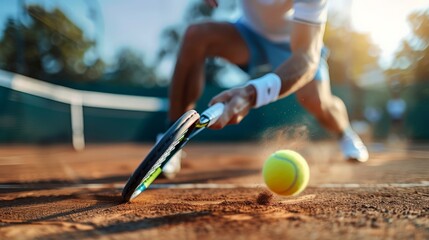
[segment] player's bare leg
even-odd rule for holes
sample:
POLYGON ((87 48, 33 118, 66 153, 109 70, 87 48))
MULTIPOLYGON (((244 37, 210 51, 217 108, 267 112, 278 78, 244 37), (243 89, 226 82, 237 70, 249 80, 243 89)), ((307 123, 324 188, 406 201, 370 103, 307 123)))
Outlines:
POLYGON ((341 135, 345 129, 349 127, 349 120, 345 105, 342 100, 335 96, 331 93, 329 81, 312 81, 296 92, 296 97, 300 104, 308 111, 327 129, 331 132, 337 135, 341 135))
POLYGON ((349 119, 345 105, 342 100, 331 93, 329 81, 312 81, 296 93, 297 98, 301 105, 308 111, 327 129, 337 135, 341 138, 341 148, 346 158, 349 159, 364 162, 368 160, 368 151, 357 134, 351 129, 349 119))
POLYGON ((183 41, 177 60, 170 88, 170 97, 169 120, 174 121, 180 117, 186 111, 194 108, 195 103, 201 95, 203 91, 205 81, 204 76, 204 63, 206 58, 211 57, 221 57, 235 64, 245 64, 248 60, 249 56, 249 52, 244 41, 234 26, 229 23, 200 23, 189 26, 185 34, 183 41))
MULTIPOLYGON (((234 26, 229 23, 200 23, 189 26, 185 34, 177 60, 170 88, 169 98, 170 104, 168 117, 170 122, 177 120, 185 112, 195 107, 195 103, 202 94, 205 83, 204 74, 204 63, 206 58, 211 57, 221 57, 235 64, 245 64, 248 60, 249 56, 249 52, 244 41, 234 26)), ((171 158, 168 164, 166 164, 163 170, 164 176, 171 178, 180 170, 181 151, 178 151, 176 155, 171 158)))

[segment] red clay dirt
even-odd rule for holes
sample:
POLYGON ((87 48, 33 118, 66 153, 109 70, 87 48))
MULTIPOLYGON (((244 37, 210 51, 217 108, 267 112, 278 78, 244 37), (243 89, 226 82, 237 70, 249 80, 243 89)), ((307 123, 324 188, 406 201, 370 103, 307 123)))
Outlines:
POLYGON ((274 143, 257 143, 189 144, 186 148, 186 157, 183 162, 183 171, 173 180, 157 179, 152 188, 144 192, 131 203, 123 203, 120 196, 122 187, 134 169, 152 146, 131 144, 88 146, 83 152, 76 152, 67 146, 1 146, 0 154, 0 239, 259 239, 429 239, 429 144, 370 145, 371 159, 367 164, 351 164, 342 160, 335 143, 327 142, 288 142, 281 145, 274 143), (261 169, 264 159, 282 146, 286 146, 301 153, 309 163, 311 176, 308 188, 297 197, 282 197, 269 193, 262 182, 261 169), (194 188, 185 187, 188 183, 196 184, 194 188), (212 186, 219 183, 219 189, 212 186))

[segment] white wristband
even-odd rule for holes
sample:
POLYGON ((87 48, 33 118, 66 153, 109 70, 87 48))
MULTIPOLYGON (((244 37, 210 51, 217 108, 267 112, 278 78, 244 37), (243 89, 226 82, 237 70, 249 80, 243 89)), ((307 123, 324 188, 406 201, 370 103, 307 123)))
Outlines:
POLYGON ((254 108, 258 108, 262 106, 266 105, 278 99, 281 87, 281 80, 279 76, 273 73, 269 73, 257 79, 252 80, 248 82, 248 86, 249 84, 254 86, 256 90, 256 102, 254 108))

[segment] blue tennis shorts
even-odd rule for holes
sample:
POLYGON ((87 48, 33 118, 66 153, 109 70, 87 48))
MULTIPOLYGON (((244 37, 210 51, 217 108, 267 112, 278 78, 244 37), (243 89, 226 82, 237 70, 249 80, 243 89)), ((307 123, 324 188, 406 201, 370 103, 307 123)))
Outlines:
MULTIPOLYGON (((254 31, 239 21, 234 23, 241 36, 245 41, 250 51, 250 59, 248 64, 244 66, 238 66, 253 77, 265 72, 271 72, 291 56, 292 53, 289 42, 272 42, 254 31)), ((313 80, 329 80, 329 72, 328 65, 326 61, 328 54, 328 49, 324 46, 321 52, 321 57, 318 69, 313 80)))

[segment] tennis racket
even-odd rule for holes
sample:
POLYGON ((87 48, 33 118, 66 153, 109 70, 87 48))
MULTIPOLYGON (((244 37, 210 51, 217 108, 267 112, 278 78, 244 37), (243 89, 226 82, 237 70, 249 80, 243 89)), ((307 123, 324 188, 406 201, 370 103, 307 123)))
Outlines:
POLYGON ((184 147, 189 140, 206 128, 215 123, 224 111, 224 103, 217 103, 206 110, 200 115, 195 110, 191 110, 182 115, 164 134, 162 138, 156 143, 149 153, 140 164, 128 180, 122 191, 122 196, 124 201, 128 202, 135 198, 148 188, 151 183, 155 180, 162 171, 164 166, 177 151, 184 147))

